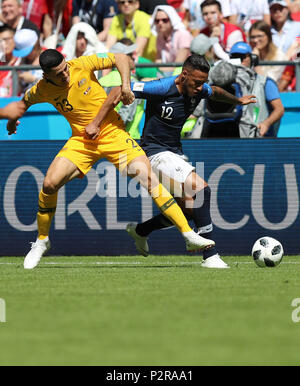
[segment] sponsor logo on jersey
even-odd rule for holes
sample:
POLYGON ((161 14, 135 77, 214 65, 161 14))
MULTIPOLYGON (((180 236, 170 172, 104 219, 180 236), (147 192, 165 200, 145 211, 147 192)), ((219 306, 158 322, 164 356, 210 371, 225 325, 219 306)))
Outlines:
POLYGON ((84 78, 82 79, 78 82, 78 87, 80 87, 84 85, 84 84, 88 81, 84 78))

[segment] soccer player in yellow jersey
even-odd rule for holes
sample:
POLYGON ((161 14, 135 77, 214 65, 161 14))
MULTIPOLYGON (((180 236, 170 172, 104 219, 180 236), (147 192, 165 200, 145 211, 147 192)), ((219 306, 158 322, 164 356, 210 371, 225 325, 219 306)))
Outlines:
MULTIPOLYGON (((143 150, 126 132, 121 118, 113 109, 120 99, 125 105, 133 102, 134 96, 130 88, 130 65, 127 56, 122 54, 97 54, 90 56, 82 57, 66 62, 64 58, 58 51, 50 49, 43 52, 40 56, 40 64, 45 77, 27 91, 23 99, 18 103, 26 109, 35 103, 49 102, 68 120, 72 129, 72 136, 54 159, 47 172, 39 198, 39 207, 37 216, 38 236, 36 241, 27 255, 24 262, 24 269, 32 269, 37 266, 41 258, 50 249, 49 233, 51 222, 55 214, 58 190, 65 184, 74 178, 84 176, 99 159, 104 157, 111 162, 122 172, 127 172, 128 176, 135 177, 146 188, 159 208, 176 226, 186 240, 187 250, 193 250, 202 249, 214 245, 213 241, 201 237, 190 228, 186 219, 181 210, 171 195, 158 181, 143 150), (115 67, 119 70, 122 80, 121 94, 117 96, 107 96, 94 75, 94 71, 115 67), (90 128, 99 126, 96 135, 89 136, 89 132, 96 132, 90 128)), ((14 120, 9 120, 7 126, 8 134, 14 134, 20 121, 14 120)))

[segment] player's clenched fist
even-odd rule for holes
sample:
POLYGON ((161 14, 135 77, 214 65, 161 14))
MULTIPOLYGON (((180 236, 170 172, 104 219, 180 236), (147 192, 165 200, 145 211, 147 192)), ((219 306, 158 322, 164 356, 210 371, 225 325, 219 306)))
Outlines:
POLYGON ((133 93, 130 89, 126 90, 123 90, 122 88, 121 101, 122 101, 124 105, 129 105, 134 102, 135 98, 134 94, 133 93))

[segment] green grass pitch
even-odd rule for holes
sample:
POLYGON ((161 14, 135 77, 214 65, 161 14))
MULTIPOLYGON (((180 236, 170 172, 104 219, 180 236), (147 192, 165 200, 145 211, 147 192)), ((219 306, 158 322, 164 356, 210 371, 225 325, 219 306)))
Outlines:
POLYGON ((0 297, 6 302, 6 323, 0 323, 0 365, 132 365, 185 365, 189 366, 210 365, 299 365, 300 323, 292 322, 292 312, 298 313, 292 305, 293 298, 300 298, 300 258, 296 256, 285 256, 281 265, 275 268, 260 269, 247 257, 224 257, 225 261, 232 267, 228 270, 212 270, 201 268, 198 256, 152 256, 145 258, 134 256, 110 257, 45 257, 38 268, 32 271, 23 271, 23 258, 0 258, 0 297))

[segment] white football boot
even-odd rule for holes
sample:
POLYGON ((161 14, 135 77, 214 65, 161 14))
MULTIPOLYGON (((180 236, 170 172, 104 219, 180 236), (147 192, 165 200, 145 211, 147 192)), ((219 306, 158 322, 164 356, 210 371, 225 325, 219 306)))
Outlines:
POLYGON ((149 238, 140 236, 136 233, 136 229, 137 223, 128 223, 126 229, 129 235, 133 238, 138 252, 145 257, 147 257, 149 254, 149 247, 147 241, 147 239, 149 238))
POLYGON ((202 262, 201 266, 205 268, 210 268, 225 269, 230 268, 220 257, 218 254, 216 254, 206 259, 202 262))
POLYGON ((200 250, 207 249, 212 247, 215 246, 215 242, 212 240, 204 238, 192 230, 192 231, 182 233, 186 243, 186 250, 190 252, 200 250))
POLYGON ((36 267, 39 264, 40 260, 45 253, 49 250, 51 245, 48 237, 45 239, 41 240, 37 239, 35 243, 31 243, 31 249, 29 252, 26 256, 24 262, 24 269, 32 269, 36 267))

